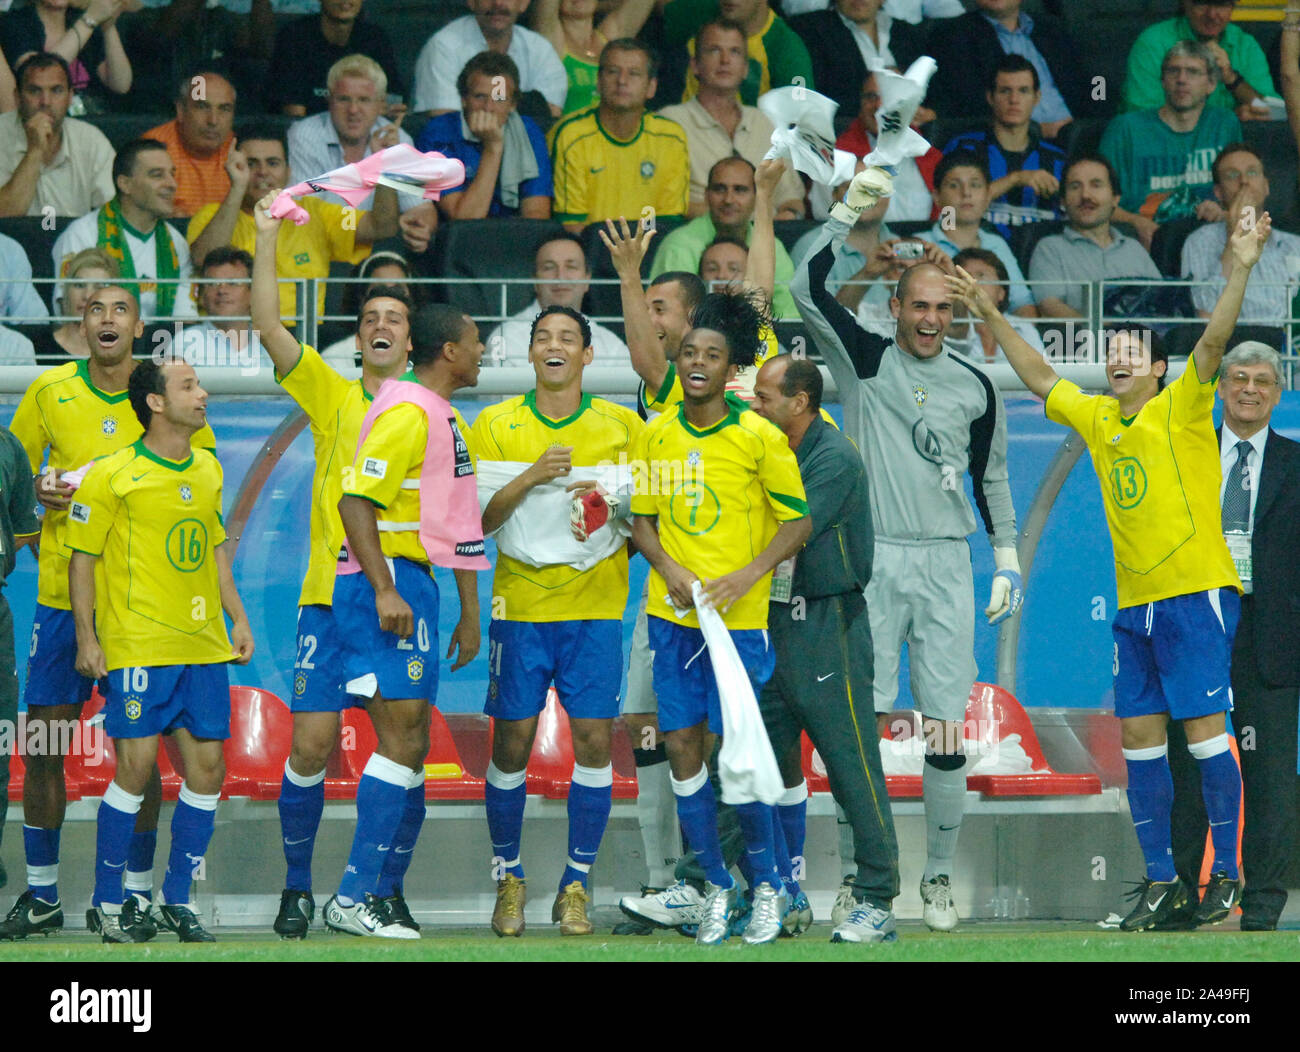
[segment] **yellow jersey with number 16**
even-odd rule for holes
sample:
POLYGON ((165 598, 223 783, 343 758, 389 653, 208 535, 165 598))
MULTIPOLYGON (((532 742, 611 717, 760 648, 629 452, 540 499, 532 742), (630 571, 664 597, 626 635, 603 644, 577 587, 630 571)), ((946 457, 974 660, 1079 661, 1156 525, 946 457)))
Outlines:
POLYGON ((70 549, 100 557, 96 569, 96 630, 110 670, 126 667, 221 663, 233 659, 223 613, 215 551, 226 539, 222 516, 222 472, 216 457, 205 450, 195 450, 185 462, 172 461, 150 452, 140 440, 95 464, 75 494, 68 513, 66 541, 70 549))
MULTIPOLYGON (((128 392, 105 393, 92 384, 86 360, 56 366, 43 372, 24 394, 9 427, 25 448, 33 473, 39 470, 48 447, 50 470, 61 471, 76 469, 133 443, 143 435, 143 429, 129 401, 128 392)), ((63 544, 67 511, 46 509, 43 516, 38 569, 38 603, 54 608, 70 610, 68 594, 68 554, 63 544)), ((193 448, 214 450, 216 444, 212 429, 206 424, 191 437, 193 448)))

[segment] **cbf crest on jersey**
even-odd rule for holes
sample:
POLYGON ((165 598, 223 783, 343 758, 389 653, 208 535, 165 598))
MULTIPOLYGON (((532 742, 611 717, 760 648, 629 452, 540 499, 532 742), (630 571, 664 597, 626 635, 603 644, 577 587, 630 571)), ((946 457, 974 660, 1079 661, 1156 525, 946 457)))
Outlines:
POLYGON ((192 490, 189 484, 181 484, 179 487, 179 494, 182 501, 188 504, 192 501, 192 490))
POLYGON ((650 160, 645 160, 641 162, 640 173, 643 179, 648 180, 653 178, 656 168, 654 162, 650 160))
POLYGON ((103 418, 101 425, 102 434, 110 437, 116 434, 118 427, 118 422, 116 417, 111 415, 103 418))
POLYGON ((925 405, 928 395, 927 387, 920 383, 915 383, 912 388, 912 393, 917 406, 921 408, 925 405))
POLYGON ((687 465, 692 468, 698 468, 702 462, 702 450, 698 447, 690 450, 687 455, 687 465))

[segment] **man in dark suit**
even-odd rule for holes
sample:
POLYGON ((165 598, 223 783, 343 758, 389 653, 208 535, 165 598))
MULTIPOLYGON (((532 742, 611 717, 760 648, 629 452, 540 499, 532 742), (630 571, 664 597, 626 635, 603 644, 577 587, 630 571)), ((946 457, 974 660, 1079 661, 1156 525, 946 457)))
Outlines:
MULTIPOLYGON (((1244 796, 1242 930, 1274 930, 1287 900, 1285 874, 1296 835, 1297 722, 1300 709, 1300 472, 1300 446, 1269 428, 1271 414, 1280 401, 1280 357, 1269 345, 1252 341, 1238 344, 1223 359, 1218 387, 1225 411, 1220 435, 1223 476, 1222 506, 1225 533, 1245 590, 1232 653, 1231 682, 1234 706, 1231 716, 1240 754, 1244 796)), ((1198 883, 1208 824, 1196 767, 1173 720, 1169 728, 1169 754, 1176 797, 1171 821, 1176 869, 1189 888, 1198 883)))
POLYGON ((1021 11, 1021 0, 976 0, 978 8, 960 16, 935 22, 926 52, 936 60, 938 68, 931 82, 927 103, 942 118, 965 117, 987 119, 991 113, 982 87, 992 81, 997 61, 1006 53, 1023 54, 1038 70, 1042 95, 1031 116, 1040 125, 1043 138, 1055 139, 1061 128, 1073 118, 1088 116, 1093 106, 1090 93, 1091 84, 1077 57, 1080 53, 1060 23, 1046 15, 1029 16, 1021 11))

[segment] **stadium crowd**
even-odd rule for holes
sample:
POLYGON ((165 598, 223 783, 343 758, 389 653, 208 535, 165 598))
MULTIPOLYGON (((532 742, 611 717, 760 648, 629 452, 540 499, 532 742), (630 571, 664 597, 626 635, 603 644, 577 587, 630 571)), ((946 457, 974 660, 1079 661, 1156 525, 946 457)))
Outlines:
MULTIPOLYGON (((211 938, 189 903, 189 861, 205 852, 218 799, 225 651, 246 662, 254 644, 222 550, 221 476, 200 382, 217 343, 253 353, 311 416, 319 469, 281 810, 288 876, 276 932, 301 939, 315 912, 310 870, 325 768, 347 694, 367 697, 380 746, 359 788, 357 839, 325 924, 352 934, 419 937, 400 888, 424 815, 423 765, 439 655, 430 563, 455 568, 462 613, 451 647, 464 665, 480 648, 476 590, 485 535, 499 538, 495 591, 517 615, 491 616, 489 713, 498 721, 485 802, 496 862, 498 935, 522 934, 526 884, 518 856, 537 693, 554 681, 572 719, 575 753, 569 850, 552 918, 569 934, 588 934, 586 879, 610 810, 609 724, 618 713, 619 623, 627 597, 627 544, 579 557, 571 546, 620 529, 651 564, 623 716, 651 733, 637 753, 647 885, 623 901, 628 933, 688 923, 707 944, 741 931, 751 943, 805 930, 813 918, 798 881, 807 791, 794 754, 806 729, 826 761, 846 832, 835 940, 891 939, 898 854, 874 740, 844 738, 854 709, 807 689, 816 630, 767 607, 782 586, 815 601, 824 640, 859 639, 876 664, 844 657, 835 672, 890 711, 904 642, 927 726, 925 922, 938 931, 957 927, 951 883, 966 789, 960 729, 974 668, 969 536, 980 517, 996 556, 989 619, 1013 614, 1022 596, 1001 397, 975 363, 1010 362, 1055 419, 1081 430, 1106 473, 1086 397, 1045 382, 1044 332, 1110 318, 1146 348, 1109 347, 1113 411, 1126 425, 1155 398, 1204 440, 1215 377, 1240 441, 1223 429, 1222 477, 1252 493, 1244 508, 1219 489, 1188 514, 1248 540, 1216 545, 1196 594, 1248 585, 1255 476, 1265 455, 1293 472, 1293 453, 1251 442, 1279 400, 1300 264, 1295 185, 1300 124, 1300 7, 1256 35, 1234 20, 1250 3, 1181 0, 1133 41, 1122 85, 1094 75, 1061 18, 1012 0, 471 0, 403 62, 392 28, 358 1, 42 0, 0 15, 0 364, 52 366, 26 393, 6 440, 6 478, 37 472, 43 524, 16 503, 5 513, 5 560, 41 530, 41 621, 32 637, 26 703, 53 720, 75 715, 92 679, 104 677, 120 774, 101 804, 93 922, 108 941, 142 941, 163 925, 190 942, 211 938), (760 703, 785 789, 777 805, 720 806, 710 782, 719 688, 697 657, 708 634, 694 603, 721 610, 760 703), (154 573, 113 532, 158 496, 111 479, 166 462, 204 535, 158 533, 168 567, 203 579, 204 636, 189 649, 153 639, 135 616, 182 632, 174 595, 126 599, 129 577, 154 573), (433 201, 382 184, 355 207, 331 193, 302 197, 303 223, 274 221, 267 205, 281 189, 403 143, 463 162, 465 181, 433 201), (681 509, 594 470, 655 444, 683 460, 718 455, 731 466, 716 512, 749 509, 706 548, 674 517, 681 509), (853 181, 825 188, 766 156, 774 128, 759 99, 784 85, 821 92, 837 102, 837 145, 859 159, 853 181), (886 177, 862 164, 882 133, 880 77, 926 54, 938 67, 914 123, 933 146, 886 177), (158 809, 157 733, 170 727, 172 696, 199 698, 181 737, 187 771, 157 913, 151 878, 158 809), (506 261, 490 274, 535 282, 533 303, 481 330, 447 287, 412 279, 466 277, 482 257, 506 261), (487 366, 530 363, 538 385, 464 423, 448 401, 487 366), (296 336, 343 266, 357 328, 325 327, 321 354, 296 336), (832 572, 805 568, 852 503, 876 537, 832 572), (901 441, 974 481, 976 511, 959 487, 935 488, 878 456, 901 441), (583 366, 624 364, 643 380, 637 413, 582 392, 583 366), (782 351, 800 341, 835 375, 853 448, 822 418, 820 372, 782 351), (573 522, 558 538, 518 524, 569 476, 573 522), (65 403, 88 391, 125 408, 98 436, 65 403), (463 484, 486 465, 531 464, 481 499, 463 484), (150 328, 177 334, 177 360, 134 362, 150 328), (820 471, 847 475, 864 470, 856 502, 829 503, 820 471), (597 310, 596 272, 618 278, 617 307, 597 310), (84 481, 39 471, 101 460, 84 481), (457 241, 458 223, 516 222, 457 241), (127 612, 94 618, 96 587, 127 612), (740 860, 752 893, 741 901, 727 869, 740 860), (439 527, 421 503, 427 491, 451 510, 439 527), (559 617, 558 595, 589 610, 582 622, 559 617), (315 305, 300 302, 299 279, 321 280, 315 305), (930 429, 919 443, 913 420, 929 399, 930 429), (1166 386, 1164 368, 1186 355, 1187 371, 1166 386)), ((1245 756, 1247 884, 1237 875, 1235 826, 1242 785, 1222 715, 1168 707, 1196 765, 1166 749, 1148 689, 1123 699, 1130 802, 1148 867, 1129 929, 1216 923, 1244 904, 1247 927, 1276 927, 1295 815, 1259 809, 1282 782, 1287 758, 1245 756), (1209 816, 1215 873, 1202 897, 1188 859, 1209 816), (1141 828, 1174 812, 1174 843, 1141 828)), ((9 939, 63 926, 57 883, 62 767, 28 763, 24 831, 28 886, 0 930, 9 939)), ((1277 718, 1294 748, 1297 669, 1238 672, 1243 636, 1263 622, 1248 590, 1235 645, 1227 612, 1170 614, 1186 632, 1219 631, 1220 672, 1277 718)), ((1128 505, 1118 480, 1111 525, 1121 572, 1128 505)), ((1132 590, 1135 605, 1186 598, 1132 590)))

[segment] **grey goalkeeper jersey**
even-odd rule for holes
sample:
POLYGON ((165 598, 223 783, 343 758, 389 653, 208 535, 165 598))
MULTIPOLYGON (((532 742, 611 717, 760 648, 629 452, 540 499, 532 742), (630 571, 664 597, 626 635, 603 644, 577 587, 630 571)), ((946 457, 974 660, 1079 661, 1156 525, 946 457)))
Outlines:
POLYGON ((869 474, 872 512, 877 539, 909 541, 965 538, 976 529, 975 517, 965 493, 963 474, 970 472, 976 505, 994 547, 1015 547, 1016 526, 1006 463, 1007 438, 1005 412, 1001 396, 984 372, 944 350, 932 359, 919 359, 900 349, 895 342, 865 331, 826 288, 827 277, 850 227, 831 217, 796 270, 790 286, 802 317, 837 386, 844 411, 846 433, 858 446, 869 474))

